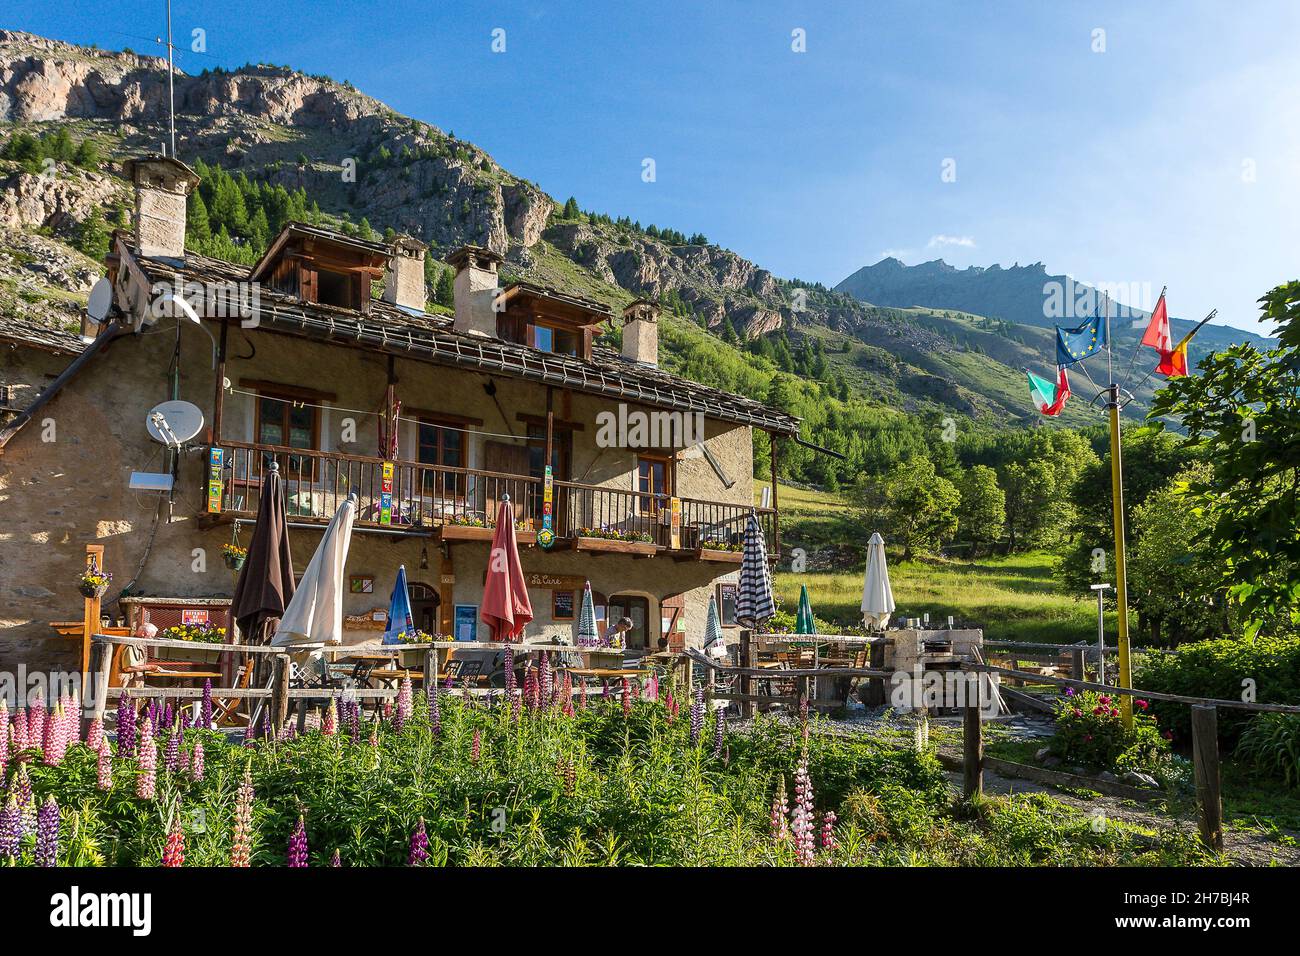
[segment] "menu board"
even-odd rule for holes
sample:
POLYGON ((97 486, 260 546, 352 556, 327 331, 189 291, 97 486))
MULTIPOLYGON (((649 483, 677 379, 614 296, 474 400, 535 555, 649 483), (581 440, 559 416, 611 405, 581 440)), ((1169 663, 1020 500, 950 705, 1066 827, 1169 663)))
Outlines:
POLYGON ((456 605, 454 617, 454 639, 458 641, 473 641, 477 639, 478 614, 478 605, 456 605))
POLYGON ((575 616, 575 592, 571 590, 554 590, 553 595, 552 619, 557 621, 566 620, 573 620, 575 616))
POLYGON ((723 583, 718 585, 717 596, 720 621, 723 626, 732 626, 736 624, 736 607, 738 592, 738 585, 731 583, 723 583))

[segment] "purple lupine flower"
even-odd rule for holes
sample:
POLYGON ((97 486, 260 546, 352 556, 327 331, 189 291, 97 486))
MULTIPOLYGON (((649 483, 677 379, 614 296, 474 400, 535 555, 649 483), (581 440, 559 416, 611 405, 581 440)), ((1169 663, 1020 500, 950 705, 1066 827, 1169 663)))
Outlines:
POLYGON ((182 731, 191 729, 194 725, 191 715, 190 709, 186 708, 181 710, 179 726, 182 731))
POLYGON ((169 728, 174 727, 174 711, 172 702, 168 701, 162 710, 161 719, 161 726, 169 728))
POLYGON ((416 866, 423 865, 429 858, 428 848, 429 842, 423 817, 421 817, 416 828, 411 837, 408 858, 408 866, 416 866))
POLYGON ((691 746, 698 746, 703 728, 705 704, 704 699, 704 691, 702 687, 697 689, 696 698, 692 705, 690 713, 690 740, 691 746))
POLYGON ((351 743, 355 745, 360 743, 360 707, 358 701, 352 700, 349 706, 349 735, 351 743))
POLYGON ((472 762, 477 763, 479 760, 481 749, 480 729, 476 727, 473 732, 470 755, 472 762))
POLYGON ((203 781, 205 772, 205 758, 203 746, 200 739, 196 739, 191 756, 190 765, 190 775, 193 780, 197 782, 203 781))
POLYGON ((308 866, 308 845, 304 817, 300 815, 290 838, 287 855, 287 865, 292 868, 303 868, 308 866))
POLYGON ((118 756, 125 758, 135 757, 136 745, 136 719, 134 703, 129 697, 124 696, 119 699, 117 714, 117 748, 118 756))
POLYGON ((429 721, 432 734, 436 737, 440 735, 441 731, 441 721, 440 700, 435 686, 434 685, 429 698, 429 721))
POLYGON ((200 711, 200 722, 203 729, 211 729, 213 717, 212 685, 210 679, 205 679, 203 687, 203 693, 200 711))
POLYGON ((722 710, 718 710, 715 714, 715 727, 713 757, 716 758, 721 757, 725 740, 725 716, 722 710))
POLYGON ((544 705, 550 705, 553 688, 553 683, 548 653, 544 651, 540 654, 538 683, 539 701, 544 705))
POLYGON ((341 868, 341 861, 340 852, 336 847, 332 854, 330 864, 331 868, 341 868))
POLYGON ((20 823, 24 834, 34 832, 36 825, 36 804, 31 782, 27 772, 25 764, 19 764, 17 775, 10 781, 10 793, 16 797, 20 814, 20 823))
POLYGON ((157 737, 159 714, 159 709, 157 699, 151 699, 148 703, 145 712, 146 717, 151 726, 149 727, 155 738, 157 737))
POLYGON ((23 829, 20 810, 15 797, 11 794, 4 806, 0 811, 0 859, 8 858, 12 859, 18 855, 23 834, 23 829))
POLYGON ((97 754, 97 787, 101 790, 106 792, 112 789, 112 757, 107 738, 101 738, 97 754))
POLYGON ((517 681, 514 666, 514 653, 512 648, 507 648, 505 652, 505 688, 507 696, 512 698, 517 688, 517 681))
POLYGON ((164 767, 167 772, 174 773, 180 768, 180 750, 181 734, 178 726, 173 726, 172 731, 168 734, 164 752, 164 767))
POLYGON ((54 796, 50 795, 39 810, 37 822, 37 834, 36 861, 38 866, 47 868, 56 867, 59 848, 60 822, 59 808, 54 796))

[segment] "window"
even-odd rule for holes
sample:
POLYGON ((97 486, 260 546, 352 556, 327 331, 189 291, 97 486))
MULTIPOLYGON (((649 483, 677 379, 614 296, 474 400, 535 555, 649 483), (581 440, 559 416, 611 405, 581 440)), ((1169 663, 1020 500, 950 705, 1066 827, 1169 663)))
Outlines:
POLYGON ((647 456, 638 456, 637 491, 641 493, 640 508, 644 514, 657 514, 661 507, 666 507, 666 498, 671 495, 672 477, 671 461, 666 458, 647 456))
POLYGON ((319 269, 317 273, 317 302, 325 304, 349 308, 354 308, 353 285, 352 276, 323 269, 319 269))
POLYGON ((536 325, 533 329, 533 347, 546 352, 575 356, 579 356, 581 349, 581 337, 573 331, 545 325, 536 325))
MULTIPOLYGON (((256 442, 261 445, 316 450, 318 446, 319 428, 319 409, 305 400, 259 391, 257 401, 256 442)), ((311 470, 311 458, 291 455, 288 459, 288 471, 291 475, 300 477, 311 470)))
MULTIPOLYGON (((422 464, 459 468, 465 468, 465 433, 461 428, 434 421, 421 420, 418 425, 418 461, 422 464)), ((423 471, 422 492, 427 495, 437 494, 442 496, 463 497, 463 476, 453 472, 439 472, 423 471)))

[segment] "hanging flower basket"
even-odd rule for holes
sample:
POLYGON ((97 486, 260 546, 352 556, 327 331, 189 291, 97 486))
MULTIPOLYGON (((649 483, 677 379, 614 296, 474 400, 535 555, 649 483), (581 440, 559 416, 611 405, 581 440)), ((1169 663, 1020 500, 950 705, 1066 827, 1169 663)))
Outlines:
POLYGON ((92 564, 85 569, 78 579, 78 589, 83 596, 89 599, 101 599, 106 592, 112 579, 111 573, 99 569, 96 565, 92 564))
POLYGON ((80 583, 79 590, 82 595, 87 598, 94 599, 102 598, 107 591, 108 587, 107 582, 99 584, 80 583))
POLYGON ((247 549, 241 547, 237 545, 228 544, 222 546, 222 554, 224 562, 229 569, 234 572, 239 572, 244 565, 247 557, 247 549))

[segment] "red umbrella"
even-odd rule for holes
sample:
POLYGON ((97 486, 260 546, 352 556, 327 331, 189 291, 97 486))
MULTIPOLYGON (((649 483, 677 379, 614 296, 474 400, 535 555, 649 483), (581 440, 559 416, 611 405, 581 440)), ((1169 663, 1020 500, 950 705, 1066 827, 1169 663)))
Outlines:
POLYGON ((514 641, 521 637, 525 625, 534 618, 520 561, 514 526, 514 514, 508 495, 503 495, 498 512, 491 548, 480 613, 481 620, 490 627, 493 641, 514 641))

